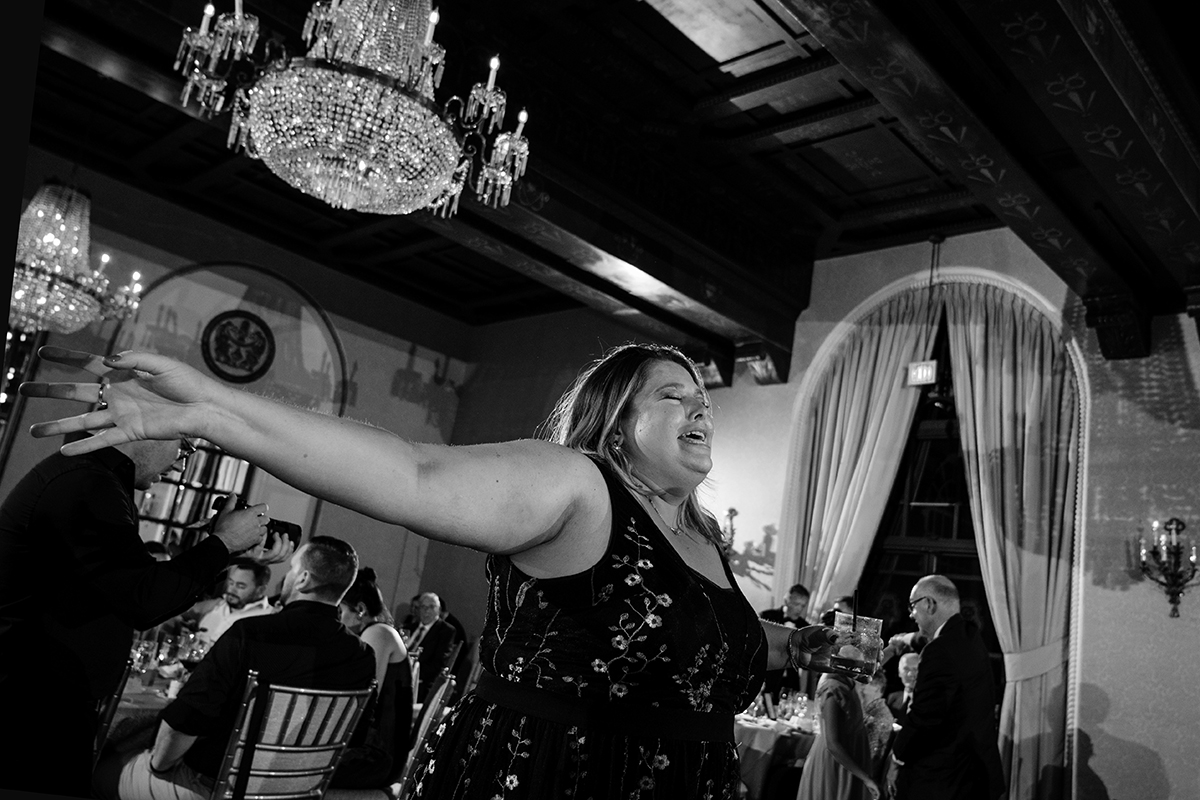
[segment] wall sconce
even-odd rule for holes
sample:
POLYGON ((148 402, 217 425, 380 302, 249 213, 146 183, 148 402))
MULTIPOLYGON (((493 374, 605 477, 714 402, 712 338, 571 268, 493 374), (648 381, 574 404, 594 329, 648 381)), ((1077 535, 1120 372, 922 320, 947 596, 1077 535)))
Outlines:
POLYGON ((1177 518, 1171 518, 1162 527, 1164 532, 1160 534, 1158 520, 1152 522, 1152 534, 1149 549, 1145 538, 1140 539, 1140 556, 1142 573, 1164 588, 1171 605, 1170 617, 1180 617, 1178 607, 1185 590, 1194 585, 1200 585, 1195 579, 1197 575, 1197 549, 1195 543, 1190 546, 1190 555, 1185 562, 1184 553, 1187 546, 1181 534, 1187 525, 1177 518))

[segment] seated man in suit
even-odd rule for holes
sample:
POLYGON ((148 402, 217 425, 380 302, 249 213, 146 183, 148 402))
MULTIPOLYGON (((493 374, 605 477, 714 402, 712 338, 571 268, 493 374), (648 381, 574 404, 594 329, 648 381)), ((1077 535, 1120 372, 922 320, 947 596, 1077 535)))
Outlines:
POLYGON ((904 688, 888 694, 886 701, 894 716, 896 723, 903 726, 907 719, 908 709, 912 701, 917 678, 920 655, 914 652, 904 653, 900 658, 898 666, 898 673, 904 688))
POLYGON ((415 627, 405 632, 404 642, 409 654, 418 651, 419 676, 418 696, 420 703, 424 701, 434 681, 444 667, 448 666, 450 651, 456 639, 456 629, 440 618, 442 606, 439 596, 431 591, 419 595, 414 609, 415 627))
POLYGON ((357 557, 351 545, 334 537, 316 536, 295 552, 283 584, 283 607, 278 613, 242 619, 219 639, 183 687, 176 699, 164 709, 154 746, 146 752, 108 755, 97 765, 92 785, 97 796, 106 800, 204 800, 210 796, 241 702, 248 670, 258 670, 259 682, 331 690, 366 689, 375 675, 375 658, 370 647, 341 624, 337 605, 357 574, 357 557))
POLYGON ((920 579, 910 592, 910 614, 929 643, 921 651, 914 694, 905 723, 894 739, 893 756, 899 767, 892 789, 897 800, 997 800, 1006 790, 998 746, 993 681, 988 652, 977 627, 962 618, 958 590, 947 577, 930 574, 920 579))

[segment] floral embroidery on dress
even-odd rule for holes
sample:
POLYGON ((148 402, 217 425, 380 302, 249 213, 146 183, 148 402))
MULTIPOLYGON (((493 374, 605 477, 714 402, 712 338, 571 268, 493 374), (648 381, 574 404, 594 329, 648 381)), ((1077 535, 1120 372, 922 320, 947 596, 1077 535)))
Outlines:
POLYGON ((709 700, 712 690, 723 665, 728 655, 728 645, 723 642, 714 655, 709 657, 710 645, 703 645, 696 654, 693 664, 683 672, 674 676, 676 684, 682 686, 692 708, 698 711, 712 711, 712 705, 709 700), (702 674, 709 677, 697 680, 702 674), (710 670, 713 665, 717 666, 717 670, 710 670))
MULTIPOLYGON (((760 622, 727 571, 731 589, 696 576, 633 497, 602 467, 613 504, 613 523, 607 548, 599 563, 576 575, 541 580, 524 574, 504 555, 487 558, 489 593, 487 614, 479 646, 481 668, 514 684, 590 705, 611 705, 619 720, 627 708, 635 718, 656 708, 733 713, 744 707, 757 688, 766 659, 760 622)), ((612 800, 734 799, 738 780, 736 748, 728 741, 693 741, 578 727, 553 715, 504 707, 469 692, 435 729, 407 786, 413 797, 453 800, 612 800)))

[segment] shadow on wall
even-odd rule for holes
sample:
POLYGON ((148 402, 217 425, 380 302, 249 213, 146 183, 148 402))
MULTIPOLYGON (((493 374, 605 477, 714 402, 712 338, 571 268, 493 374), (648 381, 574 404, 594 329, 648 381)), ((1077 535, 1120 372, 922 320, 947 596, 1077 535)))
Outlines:
POLYGON ((1086 329, 1084 307, 1076 299, 1064 309, 1064 320, 1083 349, 1091 390, 1090 452, 1088 509, 1089 534, 1085 566, 1094 585, 1123 591, 1144 580, 1140 572, 1136 538, 1148 534, 1149 519, 1177 516, 1187 520, 1200 516, 1200 496, 1194 476, 1200 467, 1200 381, 1184 340, 1188 332, 1177 316, 1155 317, 1152 328, 1153 354, 1148 358, 1108 361, 1100 354, 1094 331, 1086 329))
POLYGON ((1110 800, 1110 796, 1104 783, 1092 768, 1089 763, 1095 752, 1091 738, 1087 732, 1081 729, 1076 729, 1077 740, 1076 759, 1078 778, 1076 797, 1080 800, 1110 800))
POLYGON ((1200 377, 1193 373, 1184 341, 1185 332, 1184 325, 1177 316, 1160 316, 1153 318, 1151 330, 1152 356, 1145 358, 1106 361, 1095 342, 1095 333, 1086 330, 1085 309, 1076 297, 1064 310, 1064 321, 1081 343, 1094 398, 1113 396, 1134 411, 1139 412, 1170 427, 1190 431, 1200 431, 1200 387, 1197 383, 1200 377))
POLYGON ((1171 796, 1169 783, 1161 757, 1154 750, 1132 741, 1121 739, 1106 732, 1102 726, 1109 713, 1110 700, 1101 688, 1093 684, 1084 683, 1079 686, 1079 701, 1078 716, 1080 724, 1075 767, 1078 773, 1078 791, 1075 796, 1079 800, 1168 800, 1171 796), (1091 764, 1093 758, 1104 774, 1103 778, 1091 764))

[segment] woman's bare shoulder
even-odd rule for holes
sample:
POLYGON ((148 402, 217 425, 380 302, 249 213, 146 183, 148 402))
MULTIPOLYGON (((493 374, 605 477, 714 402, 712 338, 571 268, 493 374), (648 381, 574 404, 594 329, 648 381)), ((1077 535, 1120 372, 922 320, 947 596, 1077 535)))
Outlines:
POLYGON ((377 623, 371 625, 363 630, 360 638, 374 649, 380 650, 403 649, 403 642, 398 632, 392 625, 384 623, 377 623))

